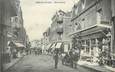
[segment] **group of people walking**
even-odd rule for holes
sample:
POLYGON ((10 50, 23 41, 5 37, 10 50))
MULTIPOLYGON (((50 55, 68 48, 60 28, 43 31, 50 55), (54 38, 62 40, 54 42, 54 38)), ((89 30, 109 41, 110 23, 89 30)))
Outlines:
POLYGON ((41 55, 42 53, 42 49, 38 48, 32 48, 34 49, 30 49, 26 51, 28 55, 31 54, 37 55, 41 55))
POLYGON ((42 54, 42 49, 35 49, 34 51, 35 55, 39 55, 42 54))
MULTIPOLYGON (((80 57, 80 53, 79 49, 71 49, 69 52, 65 53, 61 53, 62 61, 63 66, 64 65, 68 65, 72 67, 73 68, 77 68, 77 63, 80 57)), ((53 58, 55 62, 55 68, 57 69, 58 64, 60 55, 59 50, 60 49, 55 49, 54 52, 53 58)))

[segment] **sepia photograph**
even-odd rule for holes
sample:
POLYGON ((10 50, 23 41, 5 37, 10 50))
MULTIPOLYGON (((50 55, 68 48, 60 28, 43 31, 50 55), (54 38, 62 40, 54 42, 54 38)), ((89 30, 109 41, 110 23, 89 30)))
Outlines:
POLYGON ((115 72, 115 0, 0 0, 0 72, 115 72))

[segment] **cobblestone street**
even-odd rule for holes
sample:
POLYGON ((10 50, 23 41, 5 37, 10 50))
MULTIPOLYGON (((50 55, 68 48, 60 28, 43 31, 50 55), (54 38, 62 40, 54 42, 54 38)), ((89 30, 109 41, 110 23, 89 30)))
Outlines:
POLYGON ((65 66, 61 64, 61 61, 59 62, 58 69, 55 69, 54 66, 54 62, 51 56, 43 55, 37 56, 33 55, 30 55, 26 56, 18 63, 14 66, 8 70, 6 71, 9 72, 92 72, 90 71, 89 71, 86 69, 79 66, 78 67, 77 69, 70 68, 69 66, 65 66))

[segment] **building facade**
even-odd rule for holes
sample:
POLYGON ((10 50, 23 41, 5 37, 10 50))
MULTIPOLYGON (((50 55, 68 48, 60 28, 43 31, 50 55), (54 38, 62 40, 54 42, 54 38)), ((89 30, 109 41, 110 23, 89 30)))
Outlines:
POLYGON ((0 45, 0 68, 1 72, 3 71, 3 67, 4 61, 3 63, 4 59, 3 58, 5 57, 3 57, 5 50, 5 49, 7 45, 7 28, 11 25, 10 22, 10 18, 14 16, 17 16, 17 11, 18 11, 17 7, 19 7, 15 4, 19 3, 15 0, 0 0, 0 18, 1 16, 0 21, 0 40, 1 38, 0 45))
POLYGON ((111 41, 112 37, 111 32, 111 26, 112 28, 111 19, 112 15, 111 10, 111 1, 109 0, 81 0, 76 4, 75 4, 72 11, 73 11, 72 18, 72 20, 71 20, 73 24, 73 33, 70 35, 76 37, 77 40, 80 41, 80 42, 82 46, 80 49, 81 51, 81 56, 83 57, 85 57, 90 58, 85 60, 89 60, 89 59, 94 62, 96 62, 98 59, 98 55, 99 57, 100 53, 105 52, 106 54, 106 56, 104 58, 109 61, 111 57, 112 45, 111 41))
MULTIPOLYGON (((22 37, 19 37, 20 29, 21 28, 23 28, 24 30, 23 23, 22 12, 20 4, 20 1, 18 0, 0 0, 0 18, 1 16, 0 21, 0 40, 1 38, 0 45, 0 68, 1 72, 3 72, 4 68, 3 69, 3 64, 6 64, 10 58, 5 58, 9 56, 6 56, 8 52, 8 48, 9 48, 8 46, 9 42, 13 41, 17 42, 15 41, 19 41, 17 40, 22 38, 22 37)), ((25 41, 26 39, 25 35, 26 36, 28 35, 24 34, 23 35, 24 36, 23 38, 22 41, 25 41)), ((27 32, 23 30, 23 31, 20 32, 25 32, 27 32)))
MULTIPOLYGON (((112 16, 112 27, 111 31, 112 35, 112 58, 114 62, 115 60, 115 0, 111 0, 111 4, 112 16)), ((112 63, 115 65, 115 62, 112 63)))
POLYGON ((64 11, 60 10, 56 12, 52 18, 52 23, 50 28, 48 28, 48 30, 43 33, 45 46, 47 46, 44 48, 48 49, 49 48, 53 48, 54 46, 59 47, 63 46, 61 45, 63 44, 61 43, 66 44, 66 47, 68 43, 69 44, 71 39, 69 35, 71 31, 72 26, 71 19, 72 15, 71 17, 72 12, 71 11, 66 13, 64 11), (59 42, 59 46, 58 44, 59 42))
POLYGON ((63 18, 63 28, 62 41, 70 41, 71 39, 69 35, 72 31, 72 24, 71 20, 72 16, 72 11, 65 13, 64 17, 63 18))
POLYGON ((47 50, 49 48, 47 48, 50 43, 50 28, 48 28, 43 34, 43 51, 47 50))

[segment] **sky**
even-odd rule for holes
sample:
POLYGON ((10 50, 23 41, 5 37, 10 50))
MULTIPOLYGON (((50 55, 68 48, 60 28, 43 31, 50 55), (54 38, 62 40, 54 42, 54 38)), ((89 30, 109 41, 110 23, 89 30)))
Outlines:
POLYGON ((21 6, 23 14, 24 24, 24 26, 26 30, 27 34, 29 37, 30 41, 43 38, 43 32, 44 32, 46 31, 49 26, 50 28, 51 23, 52 23, 51 19, 56 12, 57 11, 61 9, 62 10, 66 12, 71 10, 75 2, 77 2, 77 0, 76 1, 74 0, 21 0, 21 6))

